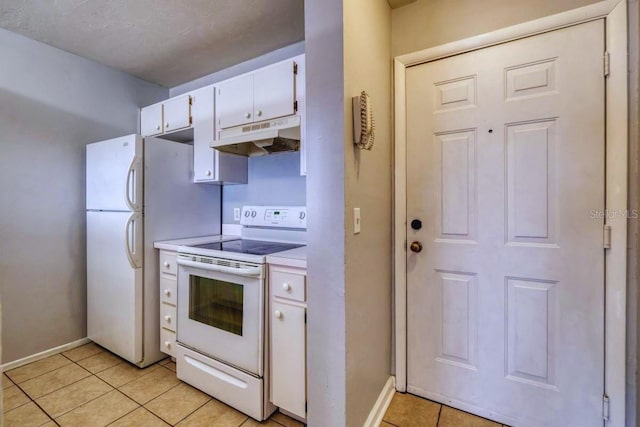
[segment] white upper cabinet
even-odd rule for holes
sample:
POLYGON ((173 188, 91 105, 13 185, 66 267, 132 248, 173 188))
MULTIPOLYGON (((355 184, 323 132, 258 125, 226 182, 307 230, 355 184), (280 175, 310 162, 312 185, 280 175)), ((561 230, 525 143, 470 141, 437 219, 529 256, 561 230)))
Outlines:
POLYGON ((217 85, 218 95, 217 93, 216 107, 218 111, 220 128, 226 128, 254 122, 253 114, 254 106, 253 82, 254 78, 253 74, 248 74, 243 76, 222 82, 217 85))
POLYGON ((169 99, 163 103, 164 113, 164 131, 165 133, 191 126, 192 122, 191 108, 192 100, 190 94, 169 99))
POLYGON ((294 70, 295 64, 293 60, 289 60, 257 70, 253 75, 253 103, 254 121, 262 121, 294 114, 294 104, 296 100, 295 87, 295 77, 294 70))
POLYGON ((192 125, 192 99, 191 95, 182 95, 141 109, 140 118, 141 121, 140 126, 142 136, 151 136, 174 132, 178 130, 187 128, 192 125))
POLYGON ((144 136, 152 136, 157 135, 163 133, 163 107, 161 103, 153 105, 141 109, 141 134, 144 136))
POLYGON ((255 71, 217 84, 218 89, 216 103, 216 107, 218 111, 219 127, 221 129, 257 122, 295 114, 296 88, 295 61, 292 59, 259 69, 255 71))
POLYGON ((210 143, 214 138, 214 98, 215 86, 208 86, 191 92, 192 100, 192 111, 194 135, 193 139, 194 153, 194 182, 198 183, 227 184, 247 184, 247 158, 242 156, 234 155, 220 152, 211 148, 210 143))

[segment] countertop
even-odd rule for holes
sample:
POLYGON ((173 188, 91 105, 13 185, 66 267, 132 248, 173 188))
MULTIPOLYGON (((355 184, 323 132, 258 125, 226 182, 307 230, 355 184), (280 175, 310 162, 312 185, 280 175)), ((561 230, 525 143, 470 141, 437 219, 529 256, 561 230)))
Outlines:
MULTIPOLYGON (((211 235, 209 236, 203 236, 179 239, 159 241, 154 242, 154 248, 164 250, 173 251, 177 251, 180 246, 209 243, 239 239, 239 236, 229 235, 211 235)), ((270 264, 274 264, 298 268, 306 268, 307 246, 297 248, 272 254, 266 257, 266 262, 270 264)))
POLYGON ((301 247, 273 254, 267 256, 266 260, 268 264, 274 264, 292 267, 302 268, 306 269, 307 265, 306 259, 307 255, 307 246, 301 247))
POLYGON ((172 251, 177 251, 179 246, 210 243, 223 241, 234 240, 240 238, 239 236, 225 235, 211 235, 209 236, 203 236, 170 240, 158 241, 154 242, 154 248, 172 251))

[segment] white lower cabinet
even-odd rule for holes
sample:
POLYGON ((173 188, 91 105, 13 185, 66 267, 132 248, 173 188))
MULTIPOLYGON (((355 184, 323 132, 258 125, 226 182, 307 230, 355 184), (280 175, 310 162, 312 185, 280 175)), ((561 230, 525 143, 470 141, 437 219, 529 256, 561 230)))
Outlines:
POLYGON ((176 306, 177 298, 177 252, 160 250, 159 281, 160 285, 159 289, 160 295, 160 351, 176 358, 176 332, 177 310, 176 306))
POLYGON ((306 404, 307 400, 306 385, 306 303, 305 299, 306 271, 302 269, 297 269, 274 265, 269 266, 270 309, 269 321, 270 327, 270 340, 269 344, 270 358, 270 399, 273 404, 286 411, 302 418, 306 418, 306 404))

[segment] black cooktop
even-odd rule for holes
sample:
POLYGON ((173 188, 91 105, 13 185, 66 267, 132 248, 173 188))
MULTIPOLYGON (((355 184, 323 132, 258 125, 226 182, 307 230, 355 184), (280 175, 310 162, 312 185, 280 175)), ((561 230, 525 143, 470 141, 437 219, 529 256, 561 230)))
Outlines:
POLYGON ((239 239, 228 241, 203 244, 190 246, 197 248, 216 250, 227 252, 241 253, 255 255, 267 255, 304 246, 303 244, 296 244, 264 241, 254 240, 239 239))

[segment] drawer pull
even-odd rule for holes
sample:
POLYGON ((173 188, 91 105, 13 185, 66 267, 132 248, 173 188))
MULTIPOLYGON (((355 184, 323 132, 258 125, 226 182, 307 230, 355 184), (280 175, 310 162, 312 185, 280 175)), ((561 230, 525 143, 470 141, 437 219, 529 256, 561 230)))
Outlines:
POLYGON ((284 284, 283 282, 282 289, 286 291, 290 291, 291 290, 291 286, 290 284, 285 282, 284 284))
POLYGON ((170 297, 171 293, 169 289, 165 289, 164 291, 164 295, 168 297, 170 297))
POLYGON ((171 323, 171 316, 169 315, 165 315, 164 318, 167 323, 171 323))
POLYGON ((276 318, 280 319, 283 318, 283 313, 281 311, 277 310, 276 310, 274 314, 276 318))
POLYGON ((166 261, 164 263, 164 267, 168 269, 170 268, 170 263, 166 261))
POLYGON ((171 342, 169 341, 165 341, 164 343, 165 347, 170 348, 171 348, 171 342))

